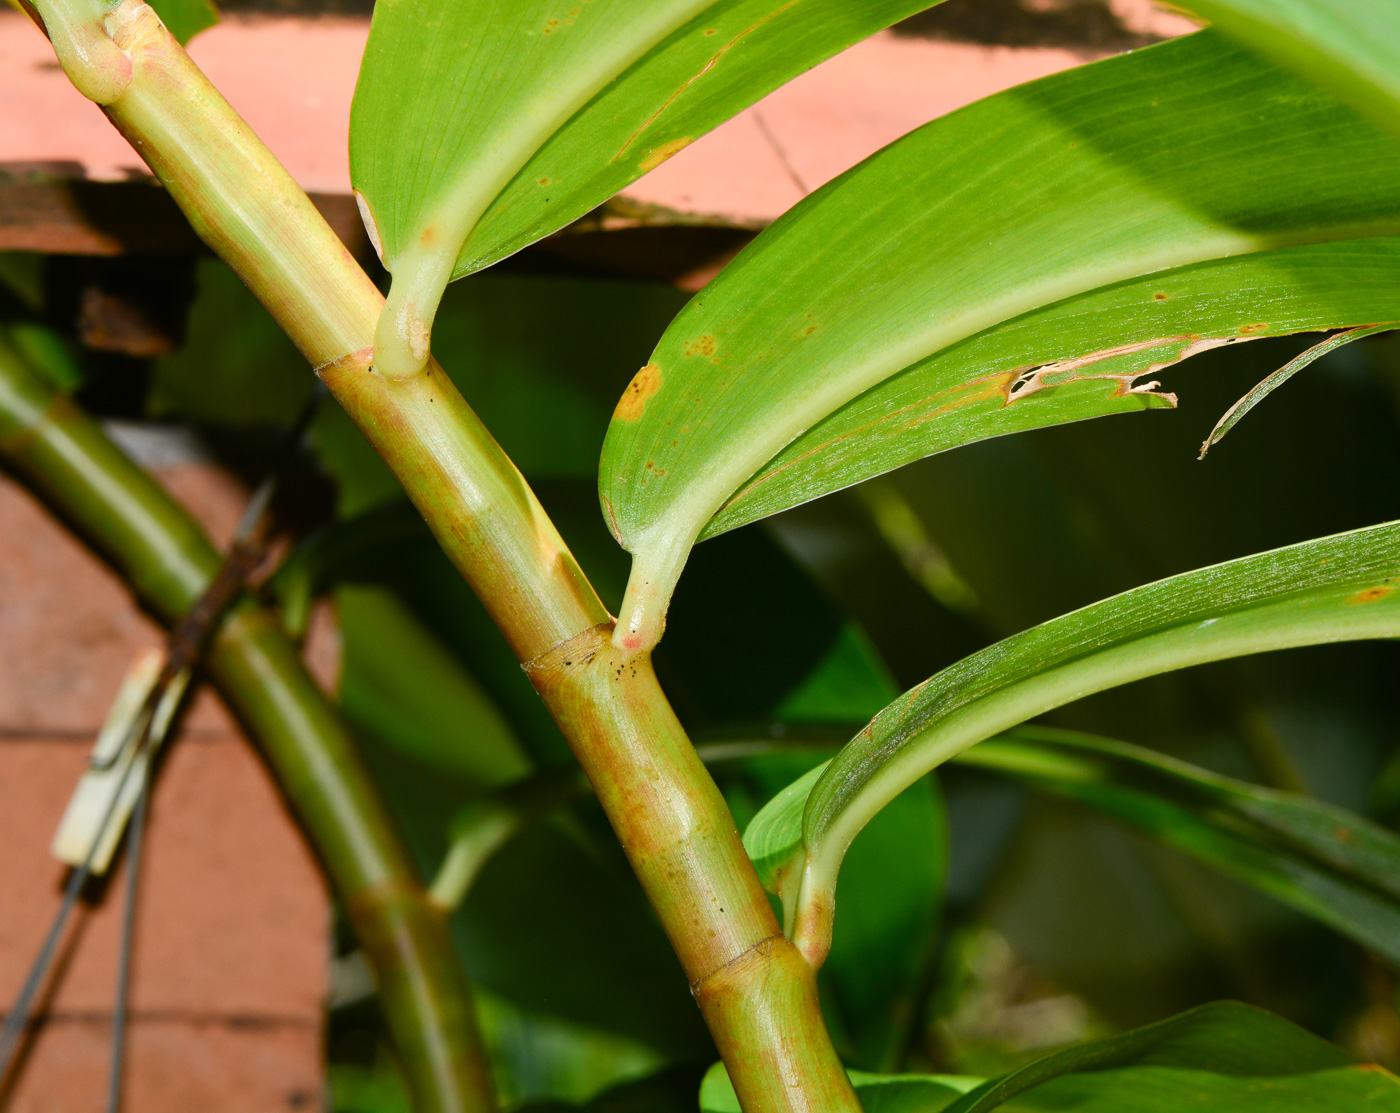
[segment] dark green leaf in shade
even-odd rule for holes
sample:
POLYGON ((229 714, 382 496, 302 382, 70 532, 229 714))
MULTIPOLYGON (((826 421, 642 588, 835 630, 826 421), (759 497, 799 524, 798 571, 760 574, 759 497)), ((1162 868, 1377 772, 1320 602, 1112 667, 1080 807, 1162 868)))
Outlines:
POLYGON ((47 326, 29 321, 16 321, 2 328, 6 341, 24 360, 28 366, 53 386, 69 394, 83 384, 85 375, 83 367, 71 344, 47 326))
POLYGON ((289 425, 312 393, 314 381, 305 360, 249 290, 223 262, 202 258, 196 268, 196 297, 188 316, 186 342, 179 351, 154 363, 148 407, 154 418, 179 418, 202 424, 240 427, 259 424, 289 425))
POLYGON ((1031 786, 1083 803, 1156 840, 1180 850, 1330 926, 1400 966, 1400 838, 1351 812, 1307 797, 1271 790, 1214 774, 1166 756, 1120 742, 1041 727, 1022 727, 973 747, 957 757, 958 763, 999 770, 1031 786))
POLYGON ((813 961, 820 963, 829 942, 840 860, 855 834, 890 799, 933 768, 984 739, 1077 698, 1135 680, 1210 661, 1294 646, 1400 636, 1400 525, 1390 524, 1316 540, 1202 569, 1140 587, 1040 625, 965 658, 894 701, 827 765, 786 788, 763 809, 746 830, 745 843, 767 886, 783 898, 787 932, 813 961))
POLYGON ((26 309, 36 312, 42 309, 44 301, 44 255, 35 252, 5 251, 0 253, 0 284, 10 291, 26 309))
POLYGON ((1307 350, 1255 386, 1224 414, 1203 443, 1199 458, 1203 460, 1210 448, 1216 444, 1247 414, 1266 397, 1300 371, 1328 353, 1353 341, 1391 329, 1392 325, 1382 325, 1355 327, 1334 335, 1307 350))
POLYGON ((1394 1076, 1271 1014, 1235 1002, 1219 1002, 1125 1033, 1056 1051, 1006 1076, 988 1082, 946 1107, 949 1113, 986 1113, 993 1109, 1066 1109, 1144 1113, 1190 1108, 1205 1113, 1237 1113, 1265 1109, 1273 1113, 1329 1113, 1371 1109, 1387 1113, 1400 1108, 1400 1086, 1394 1076), (1022 1094, 1030 1100, 1007 1105, 1022 1094))
POLYGON ((1336 91, 1400 135, 1400 21, 1391 0, 1190 0, 1185 6, 1213 20, 1221 29, 1252 48, 1336 91))
POLYGON ((487 694, 452 655, 387 588, 345 584, 335 592, 335 606, 344 649, 339 701, 346 716, 422 765, 449 773, 466 783, 492 788, 517 779, 528 772, 531 764, 505 721, 487 694))

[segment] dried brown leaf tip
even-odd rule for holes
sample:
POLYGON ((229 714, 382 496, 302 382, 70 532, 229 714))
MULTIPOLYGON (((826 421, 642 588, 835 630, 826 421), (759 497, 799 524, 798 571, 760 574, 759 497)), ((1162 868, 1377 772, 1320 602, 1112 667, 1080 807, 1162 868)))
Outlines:
POLYGON ((642 415, 650 398, 656 394, 662 383, 661 369, 654 363, 649 363, 639 371, 625 390, 614 411, 613 420, 628 422, 637 421, 642 415))

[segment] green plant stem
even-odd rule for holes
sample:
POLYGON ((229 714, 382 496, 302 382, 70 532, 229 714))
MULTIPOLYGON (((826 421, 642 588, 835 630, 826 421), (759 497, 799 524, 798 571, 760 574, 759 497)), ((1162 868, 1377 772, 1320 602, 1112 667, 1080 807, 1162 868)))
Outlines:
POLYGON ((131 64, 131 81, 103 110, 159 176, 203 239, 238 273, 309 360, 403 485, 446 552, 489 610, 541 693, 591 781, 682 962, 747 1113, 805 1110, 838 1113, 860 1108, 821 1021, 813 971, 782 936, 721 795, 699 761, 657 683, 646 654, 629 656, 610 646, 611 619, 524 480, 438 366, 430 361, 423 374, 392 380, 372 370, 372 346, 382 298, 291 178, 139 0, 125 0, 106 17, 106 27, 131 64))
MULTIPOLYGON (((342 722, 307 673, 296 650, 270 612, 245 598, 236 604, 217 631, 207 653, 206 663, 232 708, 254 735, 325 865, 376 975, 381 1001, 420 1108, 431 1113, 473 1113, 493 1108, 489 1079, 471 1005, 469 987, 441 911, 429 900, 342 722)), ((175 622, 199 597, 220 567, 220 554, 187 512, 113 443, 92 419, 41 381, 6 344, 0 343, 0 456, 111 560, 144 604, 166 623, 175 622)))

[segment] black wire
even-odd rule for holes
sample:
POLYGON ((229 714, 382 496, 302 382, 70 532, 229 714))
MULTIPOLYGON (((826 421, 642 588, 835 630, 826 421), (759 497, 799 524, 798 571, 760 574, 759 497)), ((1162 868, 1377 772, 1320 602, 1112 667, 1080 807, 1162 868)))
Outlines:
POLYGON ((90 872, 86 867, 73 871, 69 878, 59 910, 37 955, 24 984, 0 1032, 0 1082, 6 1077, 21 1036, 27 1024, 32 1003, 55 953, 58 941, 78 896, 90 872))
POLYGON ((150 697, 146 705, 133 721, 118 752, 130 744, 130 740, 141 723, 133 760, 123 771, 84 861, 69 876, 60 906, 22 987, 0 1033, 0 1083, 8 1075, 30 1016, 34 1001, 57 951, 58 943, 82 889, 91 875, 93 862, 101 845, 108 825, 114 814, 148 733, 150 697))
POLYGON ((127 873, 124 897, 122 929, 113 1018, 112 1044, 106 1113, 119 1113, 124 1065, 136 904, 144 836, 150 793, 150 775, 143 777, 127 837, 127 873))

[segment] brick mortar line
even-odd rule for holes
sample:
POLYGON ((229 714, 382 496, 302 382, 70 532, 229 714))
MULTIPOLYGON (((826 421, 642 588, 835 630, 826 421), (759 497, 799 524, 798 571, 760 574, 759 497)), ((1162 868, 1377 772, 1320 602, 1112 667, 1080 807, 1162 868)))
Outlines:
MULTIPOLYGON (((128 1019, 130 1023, 173 1025, 188 1025, 198 1027, 218 1026, 238 1030, 319 1029, 322 1023, 320 1017, 209 1013, 183 1010, 130 1010, 128 1019)), ((57 1025, 90 1026, 112 1024, 111 1012, 82 1010, 65 1010, 45 1013, 32 1019, 29 1026, 35 1028, 57 1025)), ((6 1017, 8 1013, 0 1012, 0 1018, 6 1017)))
MULTIPOLYGON (((0 727, 0 745, 34 742, 69 745, 84 744, 90 746, 95 742, 98 730, 36 729, 0 727)), ((235 732, 197 729, 183 731, 175 738, 177 742, 211 743, 216 742, 244 742, 243 736, 235 732)))

